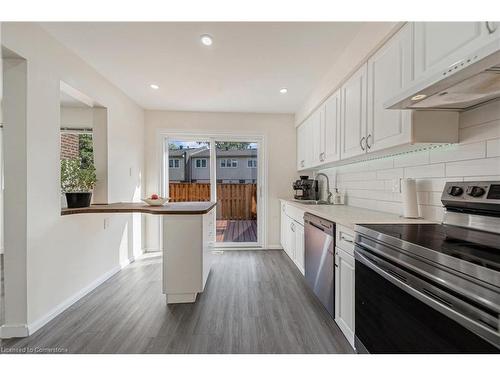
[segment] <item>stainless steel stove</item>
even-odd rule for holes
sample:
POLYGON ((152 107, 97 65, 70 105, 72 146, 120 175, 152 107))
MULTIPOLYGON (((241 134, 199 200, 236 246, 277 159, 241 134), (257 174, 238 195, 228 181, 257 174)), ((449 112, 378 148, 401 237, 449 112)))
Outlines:
POLYGON ((441 199, 446 210, 442 224, 380 224, 360 225, 356 227, 355 270, 355 315, 356 349, 361 352, 390 353, 500 353, 500 182, 453 182, 446 184, 441 199))

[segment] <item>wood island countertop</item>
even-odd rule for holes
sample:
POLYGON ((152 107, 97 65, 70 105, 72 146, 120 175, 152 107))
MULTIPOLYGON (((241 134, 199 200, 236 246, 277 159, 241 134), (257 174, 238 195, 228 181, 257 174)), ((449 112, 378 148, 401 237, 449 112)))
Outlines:
POLYGON ((96 204, 83 208, 63 208, 61 211, 61 215, 67 215, 93 213, 144 213, 158 215, 199 215, 206 214, 216 206, 216 202, 184 202, 168 203, 163 206, 150 206, 144 203, 118 202, 119 203, 101 204, 96 204))

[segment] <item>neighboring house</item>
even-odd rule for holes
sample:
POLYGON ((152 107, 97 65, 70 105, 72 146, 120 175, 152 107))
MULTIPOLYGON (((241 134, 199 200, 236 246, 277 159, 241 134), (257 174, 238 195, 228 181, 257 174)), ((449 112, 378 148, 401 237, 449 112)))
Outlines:
MULTIPOLYGON (((210 183, 210 151, 205 148, 195 149, 169 150, 169 178, 171 182, 187 182, 210 183)), ((244 150, 217 150, 216 176, 218 183, 257 183, 257 149, 246 149, 244 150)))

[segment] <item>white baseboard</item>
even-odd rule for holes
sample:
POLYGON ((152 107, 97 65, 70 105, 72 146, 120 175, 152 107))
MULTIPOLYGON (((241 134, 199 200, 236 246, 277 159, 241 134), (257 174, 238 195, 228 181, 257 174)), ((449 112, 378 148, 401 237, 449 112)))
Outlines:
POLYGON ((30 335, 34 333, 45 325, 80 299, 89 293, 102 284, 122 269, 134 261, 134 256, 122 262, 117 266, 113 268, 85 287, 58 305, 48 313, 32 323, 28 324, 27 328, 28 332, 26 336, 30 335))
POLYGON ((269 245, 268 244, 267 249, 272 250, 283 250, 283 247, 280 245, 269 245))
POLYGON ((0 326, 0 338, 3 339, 22 337, 27 337, 29 334, 29 330, 27 325, 20 324, 18 325, 5 325, 7 324, 0 326))

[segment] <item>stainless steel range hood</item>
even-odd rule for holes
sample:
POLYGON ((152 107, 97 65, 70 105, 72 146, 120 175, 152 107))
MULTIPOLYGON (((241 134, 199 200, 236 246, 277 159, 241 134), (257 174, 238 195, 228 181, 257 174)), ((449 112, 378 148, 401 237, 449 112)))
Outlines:
POLYGON ((385 103, 385 108, 392 109, 424 109, 428 110, 441 109, 461 111, 500 97, 500 39, 497 39, 472 54, 444 69, 424 79, 385 103))

